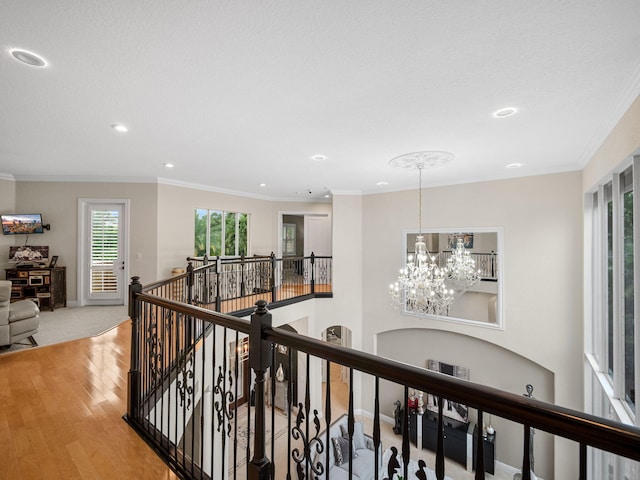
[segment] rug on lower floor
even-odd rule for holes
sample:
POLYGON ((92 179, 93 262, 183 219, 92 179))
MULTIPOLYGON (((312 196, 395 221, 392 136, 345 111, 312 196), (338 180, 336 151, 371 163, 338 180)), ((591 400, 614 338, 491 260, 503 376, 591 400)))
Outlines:
MULTIPOLYGON (((237 426, 237 435, 234 419, 230 423, 231 441, 229 448, 230 470, 233 470, 234 447, 233 438, 236 434, 236 456, 235 469, 244 466, 247 462, 247 458, 251 459, 254 449, 253 441, 255 433, 253 423, 255 419, 255 408, 251 406, 251 428, 247 427, 247 407, 244 405, 238 409, 237 426), (247 456, 247 445, 249 445, 249 453, 247 456)), ((272 435, 272 431, 275 432, 272 439, 276 440, 286 435, 288 430, 288 421, 286 416, 281 413, 277 408, 274 414, 274 428, 272 429, 271 419, 272 415, 271 408, 266 405, 265 410, 266 423, 265 430, 265 437, 267 446, 271 445, 272 435)))
MULTIPOLYGON (((122 306, 93 306, 60 308, 50 311, 46 308, 42 309, 39 315, 39 323, 38 332, 33 335, 39 346, 45 346, 83 338, 97 336, 128 320, 129 316, 126 307, 122 306)), ((0 349, 0 354, 33 348, 28 339, 5 348, 0 349)))

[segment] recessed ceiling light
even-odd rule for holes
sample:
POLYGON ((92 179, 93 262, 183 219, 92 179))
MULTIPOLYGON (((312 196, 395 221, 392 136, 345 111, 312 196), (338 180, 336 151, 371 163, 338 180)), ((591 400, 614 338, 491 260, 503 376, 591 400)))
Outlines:
POLYGON ((517 113, 517 109, 513 107, 507 107, 499 110, 498 110, 492 114, 496 118, 505 118, 513 115, 517 113))
POLYGON ((47 66, 47 62, 43 58, 38 55, 34 53, 19 49, 14 49, 9 52, 17 60, 27 65, 35 67, 43 67, 47 66))
POLYGON ((523 164, 519 163, 511 163, 506 166, 506 168, 510 169, 514 169, 519 168, 523 166, 523 164))
POLYGON ((260 183, 259 186, 262 187, 266 187, 266 184, 264 183, 260 183))
POLYGON ((317 154, 312 156, 311 155, 311 159, 315 161, 322 161, 326 160, 327 157, 325 155, 317 154))
POLYGON ((128 132, 128 128, 124 125, 120 124, 113 124, 112 127, 114 129, 119 132, 125 133, 123 132, 128 132))
POLYGON ((169 168, 174 168, 174 164, 169 162, 167 162, 163 164, 164 167, 169 168))
POLYGON ((324 197, 325 198, 330 198, 330 195, 329 194, 325 194, 324 197))
POLYGON ((381 186, 388 185, 388 182, 384 181, 380 181, 376 183, 377 186, 381 186))

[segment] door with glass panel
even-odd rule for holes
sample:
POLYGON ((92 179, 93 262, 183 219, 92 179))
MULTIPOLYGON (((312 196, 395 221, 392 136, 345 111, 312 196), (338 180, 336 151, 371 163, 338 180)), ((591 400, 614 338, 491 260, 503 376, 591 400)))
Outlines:
POLYGON ((84 201, 81 223, 84 231, 82 249, 83 264, 84 268, 81 274, 82 303, 97 305, 121 305, 125 303, 125 283, 126 261, 125 257, 126 219, 126 201, 101 202, 84 201))

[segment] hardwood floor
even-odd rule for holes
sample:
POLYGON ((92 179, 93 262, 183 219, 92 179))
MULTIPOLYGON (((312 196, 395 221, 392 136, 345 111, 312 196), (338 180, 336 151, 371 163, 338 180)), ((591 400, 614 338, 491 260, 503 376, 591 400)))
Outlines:
POLYGON ((126 322, 101 336, 6 354, 0 357, 0 479, 15 480, 48 479, 177 479, 175 475, 125 422, 122 417, 126 410, 127 378, 129 362, 130 322, 126 322))

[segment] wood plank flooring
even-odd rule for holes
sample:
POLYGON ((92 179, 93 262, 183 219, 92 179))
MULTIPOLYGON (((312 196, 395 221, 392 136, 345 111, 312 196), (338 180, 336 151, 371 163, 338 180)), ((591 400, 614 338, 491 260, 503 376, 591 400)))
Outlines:
POLYGON ((129 365, 130 321, 126 320, 123 324, 100 336, 0 355, 0 479, 15 480, 48 479, 139 479, 150 480, 177 479, 175 475, 124 421, 121 416, 126 412, 127 376, 129 365))

